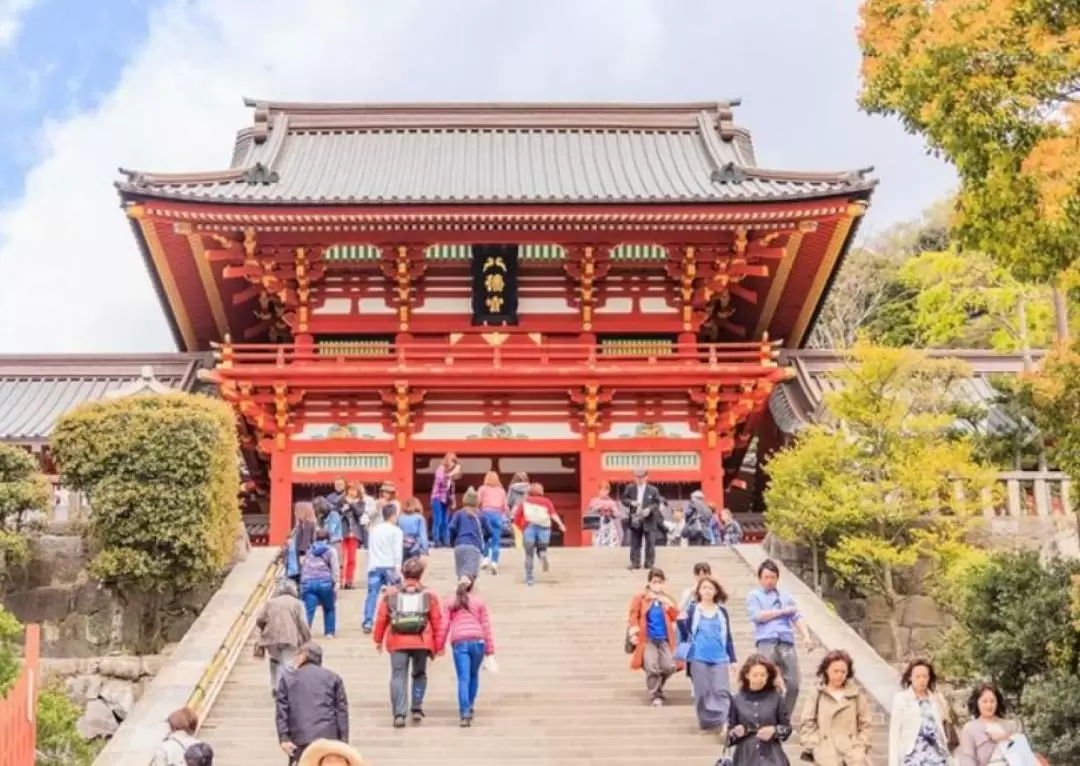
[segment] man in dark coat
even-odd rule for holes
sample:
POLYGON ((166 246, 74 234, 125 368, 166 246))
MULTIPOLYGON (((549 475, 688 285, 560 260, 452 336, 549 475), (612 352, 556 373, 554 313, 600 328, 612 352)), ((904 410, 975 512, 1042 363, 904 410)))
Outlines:
POLYGON ((326 739, 349 742, 348 702, 343 679, 336 673, 322 667, 323 652, 321 647, 313 642, 303 646, 293 660, 295 671, 281 675, 276 692, 276 725, 281 748, 290 757, 290 764, 297 763, 306 747, 317 740, 326 739))
POLYGON ((644 569, 653 568, 655 561, 655 547, 657 536, 665 533, 661 508, 663 500, 657 487, 649 483, 646 469, 637 469, 634 473, 634 483, 627 485, 623 490, 621 499, 622 503, 629 511, 630 559, 629 569, 633 570, 642 568, 642 549, 644 546, 644 569))

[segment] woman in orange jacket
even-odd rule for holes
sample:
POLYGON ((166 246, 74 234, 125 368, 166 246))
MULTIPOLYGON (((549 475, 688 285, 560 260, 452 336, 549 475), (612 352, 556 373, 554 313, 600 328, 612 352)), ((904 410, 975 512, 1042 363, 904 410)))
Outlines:
POLYGON ((666 579, 664 572, 658 568, 653 568, 649 570, 646 588, 634 596, 630 603, 628 621, 628 648, 632 646, 631 670, 644 669, 647 687, 653 707, 662 706, 664 701, 663 687, 666 682, 679 668, 673 656, 676 645, 676 621, 679 611, 676 601, 663 590, 666 579))

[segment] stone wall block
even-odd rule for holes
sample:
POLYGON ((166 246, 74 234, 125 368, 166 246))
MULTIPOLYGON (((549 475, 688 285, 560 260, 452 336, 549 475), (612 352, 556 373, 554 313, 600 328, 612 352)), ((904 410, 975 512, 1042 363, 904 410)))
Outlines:
POLYGON ((76 728, 80 735, 89 740, 101 737, 111 737, 120 726, 112 711, 106 703, 98 699, 89 702, 83 714, 76 724, 76 728))
POLYGON ((102 685, 98 696, 108 707, 118 720, 124 721, 130 713, 135 703, 135 690, 132 682, 114 678, 108 678, 102 685))
POLYGON ((103 675, 118 679, 137 681, 145 674, 142 658, 138 657, 114 656, 102 657, 99 666, 99 672, 103 675))

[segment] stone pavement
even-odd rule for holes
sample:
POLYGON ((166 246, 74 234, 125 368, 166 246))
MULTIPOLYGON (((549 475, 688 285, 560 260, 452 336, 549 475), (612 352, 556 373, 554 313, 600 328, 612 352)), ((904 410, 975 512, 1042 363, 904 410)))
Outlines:
MULTIPOLYGON (((530 588, 524 585, 520 551, 505 550, 500 576, 483 575, 478 587, 492 610, 500 673, 484 673, 473 728, 459 729, 453 667, 448 655, 430 665, 425 722, 402 730, 392 729, 388 697, 389 661, 360 630, 364 586, 343 593, 339 605, 338 638, 325 642, 325 665, 343 674, 350 699, 351 739, 372 766, 412 766, 423 763, 445 766, 556 766, 621 766, 638 763, 654 766, 712 766, 722 751, 715 735, 697 730, 687 679, 680 673, 669 682, 667 707, 650 708, 641 672, 630 672, 623 644, 627 605, 633 593, 643 586, 643 572, 627 572, 625 550, 555 549, 551 552, 552 570, 530 588)), ((242 766, 285 763, 276 739, 266 663, 253 659, 250 647, 240 657, 199 735, 215 747, 218 766, 242 766)), ((668 574, 669 591, 675 598, 692 582, 692 563, 705 558, 729 593, 738 654, 744 659, 752 648, 744 595, 755 583, 753 572, 735 552, 725 549, 659 549, 657 562, 668 574)), ((448 551, 435 551, 429 562, 427 580, 445 598, 453 589, 452 557, 448 551)), ((879 718, 874 765, 882 764, 887 732, 883 717, 879 718)), ((803 690, 808 690, 820 651, 803 658, 803 690)), ((798 746, 790 745, 791 762, 798 763, 798 746)))

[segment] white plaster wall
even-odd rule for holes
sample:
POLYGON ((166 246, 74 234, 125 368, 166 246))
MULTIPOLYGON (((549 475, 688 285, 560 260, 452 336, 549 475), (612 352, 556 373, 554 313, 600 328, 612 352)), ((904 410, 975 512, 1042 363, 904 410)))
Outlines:
POLYGON ((357 306, 360 314, 373 315, 393 315, 397 313, 395 308, 385 305, 385 299, 381 297, 362 297, 357 299, 357 306))
MULTIPOLYGON (((341 424, 352 430, 356 434, 350 438, 380 440, 389 440, 393 437, 384 431, 380 425, 369 423, 356 423, 354 424, 341 424)), ((292 439, 300 441, 328 440, 332 425, 328 423, 306 423, 302 430, 293 435, 292 439)), ((334 440, 348 441, 342 437, 335 437, 334 440)))
POLYGON ((678 309, 667 305, 664 298, 656 296, 647 296, 640 299, 639 303, 641 312, 645 314, 673 314, 678 313, 678 309))
POLYGON ((634 302, 632 298, 624 296, 607 297, 605 305, 598 307, 594 310, 594 314, 630 314, 633 310, 634 302))
POLYGON ((458 298, 444 297, 425 297, 423 306, 413 308, 412 313, 416 315, 431 314, 455 314, 470 315, 472 310, 471 300, 467 297, 458 298))
MULTIPOLYGON (((487 423, 474 421, 467 422, 444 422, 426 423, 419 432, 412 436, 413 441, 434 440, 460 440, 481 438, 481 433, 487 423)), ((513 437, 504 441, 511 442, 519 439, 574 439, 579 437, 570 428, 569 423, 547 422, 508 421, 496 425, 507 425, 511 428, 513 437)))
POLYGON ((570 306, 565 298, 542 297, 544 298, 519 297, 518 314, 577 314, 578 310, 570 306))
MULTIPOLYGON (((700 434, 694 432, 686 421, 656 421, 654 425, 659 425, 663 430, 663 437, 668 438, 679 438, 694 439, 699 438, 700 434)), ((633 437, 638 424, 626 423, 612 425, 605 431, 600 434, 599 438, 603 440, 614 440, 633 437)))
MULTIPOLYGON (((575 474, 575 468, 563 466, 560 458, 545 456, 521 456, 500 459, 500 464, 505 484, 514 473, 523 472, 530 474, 575 474)), ((458 456, 465 473, 485 473, 492 468, 492 460, 487 457, 458 456)), ((433 475, 443 457, 441 455, 431 457, 429 465, 416 471, 421 475, 433 475)))
POLYGON ((349 315, 352 305, 352 299, 343 297, 341 298, 330 298, 326 299, 321 307, 315 308, 312 312, 313 315, 349 315))

